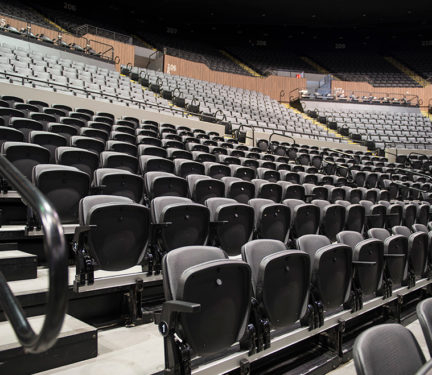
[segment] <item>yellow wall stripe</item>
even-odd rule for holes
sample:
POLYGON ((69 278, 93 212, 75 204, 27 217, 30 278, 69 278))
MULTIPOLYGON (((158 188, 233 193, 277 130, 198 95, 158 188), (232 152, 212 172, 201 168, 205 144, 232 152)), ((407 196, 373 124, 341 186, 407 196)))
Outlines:
POLYGON ((219 50, 220 53, 238 65, 243 69, 255 77, 262 77, 259 73, 254 70, 247 65, 243 63, 239 60, 227 52, 223 50, 219 50))
POLYGON ((388 56, 383 58, 398 69, 402 72, 407 75, 416 82, 423 87, 424 87, 430 84, 429 83, 419 75, 407 67, 397 60, 392 57, 388 56))

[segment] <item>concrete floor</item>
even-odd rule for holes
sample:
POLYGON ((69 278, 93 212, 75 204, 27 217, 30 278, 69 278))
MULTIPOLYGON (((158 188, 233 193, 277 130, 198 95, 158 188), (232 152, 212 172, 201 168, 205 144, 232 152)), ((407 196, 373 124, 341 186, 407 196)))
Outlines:
MULTIPOLYGON (((163 345, 162 338, 158 332, 155 325, 150 324, 131 328, 123 327, 99 332, 99 353, 98 357, 88 360, 39 373, 39 375, 97 375, 101 374, 108 375, 148 375, 163 370, 163 345)), ((418 321, 416 321, 407 326, 414 334, 424 352, 426 359, 430 358, 424 338, 418 321)), ((356 374, 353 362, 352 360, 329 373, 329 375, 354 375, 356 374)))

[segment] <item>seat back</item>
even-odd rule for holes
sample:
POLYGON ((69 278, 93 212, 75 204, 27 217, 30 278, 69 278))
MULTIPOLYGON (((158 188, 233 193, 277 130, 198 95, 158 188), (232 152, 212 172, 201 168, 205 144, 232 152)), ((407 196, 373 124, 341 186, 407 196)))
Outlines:
POLYGON ((223 182, 219 180, 206 176, 194 174, 191 174, 186 177, 188 184, 189 191, 189 195, 193 201, 194 201, 203 205, 208 198, 219 197, 224 197, 225 186, 223 182))
POLYGON ((261 238, 277 240, 287 243, 291 222, 291 212, 289 208, 282 204, 275 204, 272 200, 257 198, 249 200, 249 205, 254 209, 255 215, 255 234, 257 238, 261 238))
POLYGON ((173 174, 164 172, 147 172, 144 176, 144 184, 146 196, 150 199, 157 197, 168 196, 187 197, 188 188, 186 180, 173 174))
POLYGON ((34 166, 38 164, 48 164, 50 157, 50 152, 45 148, 41 146, 27 143, 23 142, 8 142, 3 142, 1 152, 22 174, 30 180, 32 180, 32 171, 34 166))
POLYGON ((251 199, 255 197, 255 188, 254 184, 248 181, 244 181, 238 178, 232 177, 222 177, 222 181, 224 182, 225 186, 225 197, 234 199, 240 203, 247 203, 251 199))
POLYGON ((430 354, 432 353, 432 297, 424 300, 417 304, 416 310, 418 319, 430 354))
POLYGON ((296 322, 304 315, 308 300, 310 279, 310 259, 308 255, 302 251, 290 250, 286 250, 284 244, 280 241, 264 239, 251 241, 244 245, 241 250, 243 260, 250 265, 252 272, 252 283, 255 296, 270 322, 274 328, 285 327, 296 322), (289 301, 289 303, 280 303, 280 301, 289 301))
POLYGON ((100 193, 106 195, 111 195, 127 197, 137 203, 141 202, 143 195, 143 178, 130 172, 118 169, 108 168, 101 168, 94 171, 93 185, 99 188, 100 193))
POLYGON ((311 258, 312 277, 314 288, 315 298, 319 298, 322 302, 326 310, 334 309, 340 306, 348 300, 351 288, 352 272, 352 250, 349 246, 342 244, 330 244, 330 240, 326 237, 321 235, 305 235, 297 239, 297 248, 309 254, 311 258))
POLYGON ((219 246, 231 256, 240 254, 240 248, 252 238, 254 225, 254 211, 252 207, 246 204, 239 203, 232 199, 224 198, 211 198, 206 200, 206 206, 209 208, 212 222, 215 222, 214 234, 212 239, 214 244, 219 246))
POLYGON ((288 206, 291 211, 291 219, 292 225, 291 225, 293 238, 298 238, 306 234, 316 234, 319 228, 320 222, 320 208, 312 204, 306 204, 302 201, 291 199, 287 199, 282 202, 283 204, 288 206))
POLYGON ((79 201, 87 195, 89 191, 90 179, 88 175, 74 167, 56 165, 40 164, 34 167, 32 173, 32 180, 35 185, 46 197, 53 205, 59 216, 62 224, 78 223, 79 201))
POLYGON ((370 328, 361 334, 355 341, 353 351, 353 357, 357 375, 370 375, 389 374, 393 373, 398 374, 415 374, 420 367, 425 363, 425 359, 420 347, 411 331, 404 327, 398 324, 384 324, 370 328))
POLYGON ((251 291, 251 271, 249 265, 239 260, 228 260, 222 250, 216 248, 204 246, 188 246, 173 250, 163 258, 162 267, 165 295, 166 300, 177 300, 201 304, 200 312, 192 314, 180 314, 176 327, 176 332, 182 340, 189 344, 195 355, 205 355, 215 353, 228 348, 243 336, 247 321, 249 310, 251 291), (223 324, 213 324, 217 321, 220 321, 223 316, 223 324))
POLYGON ((103 195, 85 197, 81 200, 79 213, 81 225, 95 225, 89 232, 86 245, 90 254, 96 261, 102 270, 111 271, 118 271, 127 269, 137 265, 142 261, 149 238, 150 232, 150 214, 149 209, 141 205, 136 204, 129 198, 103 195))
POLYGON ((159 245, 164 252, 166 252, 182 246, 201 245, 206 244, 208 238, 210 217, 209 210, 204 206, 193 202, 188 198, 168 196, 154 198, 151 203, 152 222, 159 225, 157 238, 159 245))
POLYGON ((56 160, 57 164, 73 166, 92 176, 94 171, 97 167, 99 162, 99 157, 96 153, 79 148, 71 147, 57 147, 55 153, 56 151, 56 160))

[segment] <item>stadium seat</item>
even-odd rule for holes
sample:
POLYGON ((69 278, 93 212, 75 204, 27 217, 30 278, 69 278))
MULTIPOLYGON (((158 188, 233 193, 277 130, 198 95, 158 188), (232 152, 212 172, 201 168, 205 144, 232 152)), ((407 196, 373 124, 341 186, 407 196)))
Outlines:
POLYGON ((50 154, 50 163, 53 164, 55 163, 55 151, 57 147, 63 146, 67 146, 67 139, 61 135, 45 131, 31 131, 28 138, 30 143, 37 144, 44 147, 49 150, 50 154))
POLYGON ((254 209, 255 216, 254 229, 255 227, 254 237, 258 239, 271 239, 280 241, 284 243, 288 242, 291 223, 291 213, 289 208, 282 204, 278 204, 269 199, 256 198, 249 201, 249 205, 254 209))
POLYGON ((223 197, 225 190, 225 186, 223 182, 219 180, 212 178, 208 176, 196 174, 189 174, 186 178, 188 183, 189 193, 189 197, 195 202, 202 204, 209 198, 218 197, 223 197))
POLYGON ((100 168, 116 168, 128 171, 132 173, 137 173, 138 169, 138 159, 134 156, 129 155, 124 153, 111 151, 103 151, 100 155, 100 168))
POLYGON ((35 185, 46 197, 53 205, 59 215, 60 219, 63 224, 78 223, 78 210, 80 200, 88 194, 90 185, 90 179, 87 174, 74 167, 58 165, 42 164, 38 164, 33 168, 32 175, 32 180, 35 185))
POLYGON ((346 212, 345 208, 340 205, 336 204, 332 204, 325 200, 315 199, 310 202, 320 208, 320 233, 328 237, 332 242, 336 241, 336 235, 344 229, 345 225, 345 216, 346 212))
POLYGON ((413 334, 409 329, 398 324, 384 324, 370 328, 361 334, 355 341, 353 351, 353 357, 357 375, 377 375, 386 373, 405 374, 416 374, 426 361, 422 351, 413 334))
POLYGON ((99 168, 94 171, 94 175, 92 185, 93 190, 96 190, 98 194, 105 195, 109 195, 122 196, 128 198, 137 203, 141 203, 143 196, 143 178, 126 170, 110 168, 99 168))
POLYGON ((210 243, 221 248, 231 256, 236 256, 240 254, 241 247, 252 238, 254 226, 254 210, 250 205, 239 203, 235 199, 223 198, 208 198, 205 203, 210 212, 212 231, 210 239, 210 243))
POLYGON ((32 171, 34 166, 40 164, 48 164, 50 159, 50 151, 41 146, 22 142, 13 142, 7 141, 2 144, 1 152, 27 179, 32 180, 32 171))
POLYGON ((162 271, 164 282, 164 293, 166 301, 163 305, 160 320, 162 324, 161 331, 164 335, 165 365, 165 370, 170 372, 190 367, 190 360, 194 354, 203 357, 216 353, 229 348, 245 335, 250 306, 251 286, 251 271, 249 266, 241 260, 229 260, 224 252, 217 248, 205 246, 188 246, 173 250, 163 258, 162 271), (213 323, 219 321, 224 316, 224 322, 222 326, 213 323), (182 356, 176 355, 181 347, 185 349, 182 356), (176 335, 182 340, 182 346, 177 339, 176 335))
POLYGON ((329 312, 338 308, 348 301, 351 291, 352 269, 352 251, 349 246, 342 244, 332 244, 328 238, 321 235, 309 234, 299 237, 296 242, 298 249, 307 253, 311 259, 311 268, 312 272, 311 279, 312 286, 310 291, 312 308, 308 310, 308 314, 304 318, 304 322, 307 322, 310 328, 316 328, 324 325, 324 312, 329 312))
POLYGON ((282 203, 290 208, 291 214, 291 238, 295 240, 304 235, 309 234, 317 234, 319 229, 320 221, 320 209, 316 205, 306 203, 303 201, 295 199, 285 199, 282 203))
POLYGON ((187 198, 172 196, 157 196, 151 202, 151 209, 152 221, 155 226, 155 234, 154 238, 157 245, 161 252, 164 253, 183 246, 204 245, 208 242, 210 214, 207 207, 193 202, 187 198))
POLYGON ((159 171, 153 171, 145 173, 144 178, 144 186, 146 198, 150 201, 157 197, 166 196, 187 197, 188 192, 188 188, 186 180, 173 174, 165 172, 159 171))

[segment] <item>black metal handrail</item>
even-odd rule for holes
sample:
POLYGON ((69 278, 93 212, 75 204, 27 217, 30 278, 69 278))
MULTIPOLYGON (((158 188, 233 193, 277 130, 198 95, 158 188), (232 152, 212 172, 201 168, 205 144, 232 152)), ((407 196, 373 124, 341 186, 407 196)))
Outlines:
MULTIPOLYGON (((169 107, 147 101, 142 101, 130 98, 131 97, 123 97, 106 93, 101 90, 100 91, 96 91, 67 84, 67 85, 62 84, 55 82, 43 80, 35 78, 12 73, 4 72, 0 72, 0 76, 20 78, 24 84, 25 81, 45 83, 51 86, 66 88, 72 90, 82 91, 87 94, 94 94, 103 95, 104 97, 119 100, 119 99, 126 100, 132 103, 137 104, 140 106, 146 106, 155 107, 159 109, 165 109, 170 111, 174 111, 180 113, 184 116, 186 115, 197 116, 198 114, 194 112, 191 112, 185 109, 180 109, 172 107, 169 107)), ((304 135, 318 140, 320 136, 312 133, 300 132, 296 130, 295 133, 300 135, 300 137, 304 135)), ((292 131, 277 130, 282 132, 282 134, 277 133, 275 134, 284 135, 292 131)), ((255 128, 259 129, 258 126, 248 124, 247 127, 256 129, 255 128)), ((217 124, 218 119, 213 115, 208 117, 213 117, 217 124)), ((231 124, 240 126, 245 124, 235 123, 231 124)), ((337 138, 333 138, 335 143, 341 139, 337 138)), ((328 130, 325 132, 328 134, 328 130)))
POLYGON ((68 255, 63 230, 58 215, 51 205, 37 188, 11 163, 2 155, 0 155, 0 173, 16 190, 21 196, 26 205, 30 206, 40 219, 44 234, 43 240, 45 253, 48 261, 49 273, 49 285, 45 319, 41 330, 37 335, 33 330, 25 315, 23 309, 11 290, 4 276, 0 270, 0 304, 20 343, 28 353, 39 353, 47 350, 54 345, 62 327, 68 304, 68 255))

